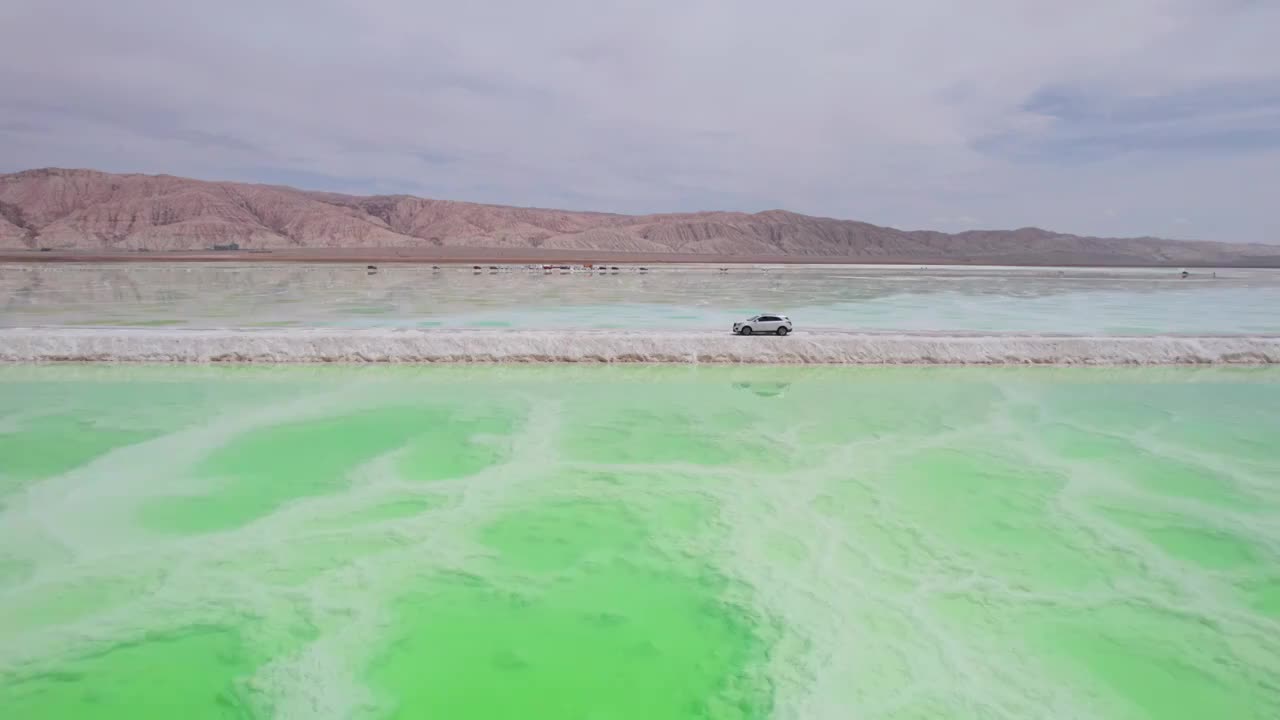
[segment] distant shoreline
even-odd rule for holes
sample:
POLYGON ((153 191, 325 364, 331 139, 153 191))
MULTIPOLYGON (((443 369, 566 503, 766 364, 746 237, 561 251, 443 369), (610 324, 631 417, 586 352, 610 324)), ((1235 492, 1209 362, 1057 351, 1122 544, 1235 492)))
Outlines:
POLYGON ((417 264, 479 265, 546 264, 579 265, 592 264, 659 265, 686 264, 709 265, 868 265, 1062 267, 1246 268, 1269 269, 1280 268, 1280 258, 1259 258, 1258 262, 1241 262, 1212 264, 1153 262, 1102 257, 1092 258, 1029 258, 1007 257, 918 258, 879 256, 808 256, 718 255, 674 253, 634 253, 582 250, 532 250, 525 248, 450 248, 429 249, 373 248, 318 248, 257 251, 213 251, 125 252, 75 250, 47 251, 25 250, 0 250, 0 263, 142 263, 197 262, 417 264))

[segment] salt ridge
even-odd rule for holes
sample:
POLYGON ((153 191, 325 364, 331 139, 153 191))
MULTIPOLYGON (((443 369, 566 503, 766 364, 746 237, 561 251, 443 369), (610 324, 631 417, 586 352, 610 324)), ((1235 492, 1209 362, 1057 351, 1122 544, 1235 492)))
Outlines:
POLYGON ((98 362, 251 363, 466 363, 473 362, 807 364, 904 365, 1007 365, 1011 364, 1108 365, 1280 364, 1280 336, 1085 336, 966 334, 906 334, 835 332, 801 332, 788 337, 737 337, 724 332, 546 331, 469 331, 317 328, 256 330, 252 329, 201 330, 16 328, 0 330, 0 362, 94 361, 98 362))

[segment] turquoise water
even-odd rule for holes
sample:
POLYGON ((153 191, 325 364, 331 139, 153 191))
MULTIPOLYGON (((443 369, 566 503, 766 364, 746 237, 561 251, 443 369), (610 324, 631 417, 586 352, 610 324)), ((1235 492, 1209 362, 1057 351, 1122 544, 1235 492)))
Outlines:
POLYGON ((1195 270, 1187 280, 1171 269, 918 268, 858 266, 812 267, 732 267, 728 272, 692 266, 656 266, 643 274, 632 266, 615 273, 549 273, 519 269, 476 273, 466 267, 384 266, 371 275, 362 266, 151 263, 146 264, 0 265, 0 326, 309 327, 365 327, 531 329, 723 329, 745 316, 767 311, 789 314, 801 328, 919 332, 1053 332, 1084 335, 1280 333, 1280 270, 1195 270))
POLYGON ((1273 369, 1207 370, 591 367, 233 367, 10 365, 0 375, 0 718, 46 718, 971 718, 1260 719, 1280 716, 1280 375, 1273 369))

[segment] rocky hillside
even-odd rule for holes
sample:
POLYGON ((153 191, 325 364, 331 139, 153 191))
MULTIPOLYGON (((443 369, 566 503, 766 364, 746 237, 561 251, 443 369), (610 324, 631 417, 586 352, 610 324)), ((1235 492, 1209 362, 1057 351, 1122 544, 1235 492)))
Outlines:
POLYGON ((1031 228, 1009 231, 972 231, 955 234, 926 231, 905 231, 853 221, 813 217, 777 210, 758 213, 711 212, 638 216, 497 206, 399 196, 356 196, 304 191, 286 187, 195 180, 170 176, 122 175, 85 170, 39 169, 0 176, 0 249, 201 250, 234 243, 243 249, 317 248, 498 247, 777 257, 782 256, 940 261, 945 259, 1036 264, 1050 263, 1275 264, 1280 261, 1280 247, 1140 238, 1120 239, 1084 237, 1031 228))

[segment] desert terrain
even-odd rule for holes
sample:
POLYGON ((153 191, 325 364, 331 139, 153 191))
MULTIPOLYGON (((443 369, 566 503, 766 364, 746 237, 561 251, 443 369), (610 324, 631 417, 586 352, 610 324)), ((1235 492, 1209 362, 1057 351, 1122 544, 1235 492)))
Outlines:
POLYGON ((398 195, 357 196, 233 182, 215 182, 161 175, 113 174, 95 171, 48 168, 0 175, 0 260, 59 261, 235 260, 329 262, 560 263, 853 263, 1280 267, 1280 246, 1161 239, 1087 237, 1034 228, 948 232, 900 230, 857 221, 807 216, 779 209, 755 213, 713 211, 675 214, 630 215, 490 205, 398 195))

